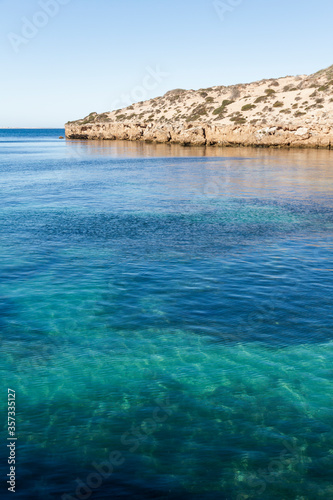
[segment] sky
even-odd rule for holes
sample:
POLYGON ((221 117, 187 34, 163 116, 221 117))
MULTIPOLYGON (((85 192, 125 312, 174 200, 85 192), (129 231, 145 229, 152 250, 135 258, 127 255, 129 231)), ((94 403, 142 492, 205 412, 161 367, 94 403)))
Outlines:
POLYGON ((158 0, 0 0, 0 43, 1 65, 0 90, 0 128, 34 128, 63 127, 65 122, 81 118, 94 111, 99 113, 124 107, 132 103, 161 95, 174 88, 196 89, 219 85, 227 85, 289 75, 310 74, 333 64, 333 32, 332 27, 333 1, 326 0, 316 3, 312 0, 293 1, 289 0, 158 0))

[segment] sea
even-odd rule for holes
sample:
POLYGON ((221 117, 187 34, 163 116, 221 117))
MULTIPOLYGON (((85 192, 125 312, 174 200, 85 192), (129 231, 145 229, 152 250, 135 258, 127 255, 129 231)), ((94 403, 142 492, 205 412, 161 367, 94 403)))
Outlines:
POLYGON ((0 130, 0 247, 1 433, 0 446, 1 498, 23 500, 151 499, 196 500, 333 500, 333 256, 333 151, 187 147, 177 145, 113 141, 72 141, 60 138, 65 130, 0 130), (15 470, 10 468, 10 450, 15 454, 15 470), (15 415, 7 402, 15 397, 15 415), (15 496, 9 489, 11 479, 15 484, 15 496), (12 432, 8 431, 8 407, 12 432))

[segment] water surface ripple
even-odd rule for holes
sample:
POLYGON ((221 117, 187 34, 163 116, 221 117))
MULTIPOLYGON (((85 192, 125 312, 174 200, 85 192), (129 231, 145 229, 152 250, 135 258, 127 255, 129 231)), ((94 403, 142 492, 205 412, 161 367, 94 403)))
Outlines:
MULTIPOLYGON (((17 499, 40 500, 86 498, 272 500, 312 500, 333 498, 332 476, 333 464, 332 394, 333 390, 333 254, 332 151, 296 151, 202 148, 119 142, 58 141, 63 130, 0 131, 0 246, 0 309, 1 377, 4 386, 16 390, 18 439, 17 499), (112 456, 118 460, 111 475, 107 462, 112 456)), ((4 446, 0 450, 2 478, 8 473, 7 452, 4 446)), ((5 397, 0 400, 5 415, 5 397)), ((3 443, 8 435, 3 427, 3 443)))

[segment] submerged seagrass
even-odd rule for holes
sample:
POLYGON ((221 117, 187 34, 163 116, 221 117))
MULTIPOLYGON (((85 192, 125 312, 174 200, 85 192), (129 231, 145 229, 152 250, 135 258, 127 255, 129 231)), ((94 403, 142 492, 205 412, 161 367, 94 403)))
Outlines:
POLYGON ((121 140, 175 143, 186 145, 256 146, 269 147, 322 148, 331 149, 333 142, 333 66, 309 76, 287 77, 225 87, 213 87, 196 91, 179 89, 167 92, 164 96, 131 105, 120 110, 100 114, 92 113, 83 119, 66 123, 66 135, 68 139, 121 140))
MULTIPOLYGON (((137 142, 58 141, 64 130, 34 131, 0 131, 0 248, 0 292, 1 386, 17 390, 17 410, 19 487, 14 500, 68 500, 88 498, 89 490, 77 490, 79 481, 95 485, 91 499, 243 500, 307 500, 332 499, 333 438, 332 415, 333 373, 333 272, 332 268, 333 218, 331 151, 310 150, 224 149, 201 147, 186 148, 137 142), (95 474, 116 450, 124 457, 111 476, 101 479, 95 474)), ((6 445, 0 447, 0 471, 3 479, 8 472, 6 445)), ((1 414, 8 412, 4 396, 0 400, 1 414)), ((7 429, 1 425, 1 443, 6 443, 7 429)))

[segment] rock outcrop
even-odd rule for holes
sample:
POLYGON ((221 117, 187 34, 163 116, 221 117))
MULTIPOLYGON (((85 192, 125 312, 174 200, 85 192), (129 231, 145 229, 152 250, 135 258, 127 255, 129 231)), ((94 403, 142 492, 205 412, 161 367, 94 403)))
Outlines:
POLYGON ((169 92, 161 97, 135 104, 121 110, 100 114, 92 113, 84 119, 66 123, 66 137, 70 139, 93 140, 119 140, 142 141, 161 143, 176 143, 184 145, 254 146, 261 147, 284 147, 333 148, 333 66, 310 76, 289 77, 227 87, 214 87, 197 91, 177 89, 169 92))

